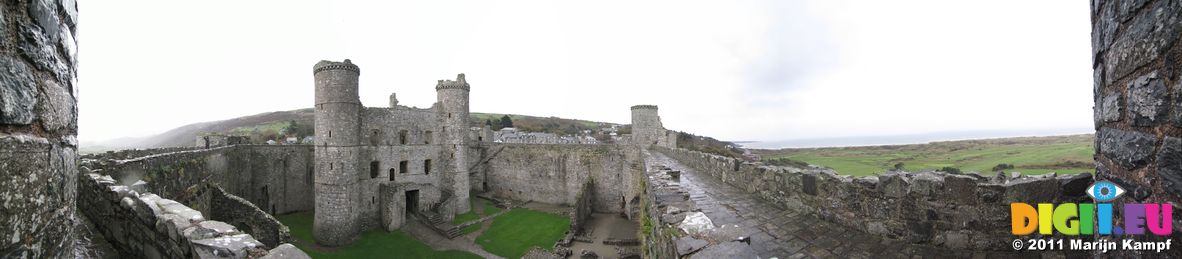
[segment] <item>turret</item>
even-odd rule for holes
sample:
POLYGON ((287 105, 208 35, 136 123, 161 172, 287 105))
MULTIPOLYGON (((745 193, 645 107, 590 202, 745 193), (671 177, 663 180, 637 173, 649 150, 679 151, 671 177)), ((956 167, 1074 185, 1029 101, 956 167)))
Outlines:
POLYGON ((314 189, 315 193, 315 212, 313 235, 318 244, 329 246, 337 246, 345 244, 355 238, 359 232, 357 198, 360 149, 360 119, 362 107, 358 93, 359 68, 347 59, 343 62, 321 61, 314 66, 313 72, 315 80, 315 130, 316 138, 314 151, 315 167, 314 189))
POLYGON ((447 176, 452 180, 447 182, 452 185, 450 189, 453 193, 456 200, 454 204, 455 213, 464 213, 470 211, 470 205, 468 200, 470 187, 469 182, 468 139, 469 95, 470 85, 466 82, 465 75, 460 73, 455 80, 438 80, 436 88, 439 107, 439 118, 441 118, 441 131, 444 139, 441 157, 449 159, 447 176))
POLYGON ((661 123, 658 113, 658 109, 656 105, 636 105, 631 107, 632 133, 631 132, 632 143, 640 145, 652 145, 659 144, 660 140, 664 139, 666 135, 665 131, 661 123))

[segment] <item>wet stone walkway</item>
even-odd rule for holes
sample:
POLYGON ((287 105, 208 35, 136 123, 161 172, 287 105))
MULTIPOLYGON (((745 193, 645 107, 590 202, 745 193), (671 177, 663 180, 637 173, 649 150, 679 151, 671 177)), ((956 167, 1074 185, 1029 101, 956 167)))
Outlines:
MULTIPOLYGON (((718 228, 714 231, 731 232, 728 236, 750 236, 750 248, 761 258, 970 258, 974 257, 972 253, 964 251, 955 251, 879 238, 861 231, 824 221, 807 214, 779 208, 752 195, 704 174, 700 174, 672 159, 657 152, 646 152, 646 167, 651 169, 665 166, 681 172, 679 183, 681 190, 689 193, 688 210, 701 210, 718 228)), ((693 255, 701 255, 711 249, 707 247, 693 255)))

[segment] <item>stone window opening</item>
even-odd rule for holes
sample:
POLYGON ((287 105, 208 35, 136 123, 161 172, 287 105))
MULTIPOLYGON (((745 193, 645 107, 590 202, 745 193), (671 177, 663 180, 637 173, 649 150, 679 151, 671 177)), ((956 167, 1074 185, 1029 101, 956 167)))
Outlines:
POLYGON ((373 129, 375 130, 372 130, 372 134, 370 136, 370 144, 371 146, 375 146, 379 145, 380 140, 381 136, 381 131, 377 129, 373 129))
POLYGON ((408 142, 408 131, 406 130, 400 130, 399 133, 399 143, 402 145, 406 145, 408 142))
POLYGON ((330 168, 328 169, 333 170, 333 163, 330 162, 329 165, 330 168))
POLYGON ((424 135, 424 144, 431 144, 431 143, 433 140, 433 132, 431 131, 426 131, 424 135))
POLYGON ((399 162, 399 172, 403 174, 408 173, 408 161, 404 161, 406 160, 399 162))
POLYGON ((370 175, 371 179, 376 178, 379 176, 380 170, 380 162, 378 161, 372 161, 370 164, 370 175))
POLYGON ((429 174, 431 170, 431 162, 433 162, 429 159, 428 159, 424 161, 424 173, 429 175, 429 174))
POLYGON ((395 168, 390 168, 388 171, 388 175, 389 181, 395 181, 395 177, 396 173, 395 168))

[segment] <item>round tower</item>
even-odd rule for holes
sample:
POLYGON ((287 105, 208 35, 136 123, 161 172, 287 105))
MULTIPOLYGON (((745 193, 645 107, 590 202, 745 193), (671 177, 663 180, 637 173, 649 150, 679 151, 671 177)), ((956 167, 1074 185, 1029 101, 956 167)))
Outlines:
POLYGON ((315 146, 314 150, 315 168, 314 188, 315 205, 313 235, 317 243, 328 246, 338 246, 348 243, 358 235, 358 209, 355 204, 358 196, 358 179, 360 151, 360 119, 362 106, 359 99, 358 88, 359 68, 347 59, 343 62, 321 61, 314 66, 315 90, 315 146))
POLYGON ((665 132, 660 120, 658 113, 658 107, 655 105, 636 105, 631 107, 632 133, 632 143, 640 145, 649 145, 658 144, 658 141, 665 136, 665 132))
POLYGON ((436 87, 439 106, 439 113, 444 141, 440 142, 443 146, 442 158, 449 158, 448 174, 452 181, 446 181, 452 184, 450 189, 453 193, 456 200, 454 204, 455 213, 464 213, 470 211, 470 205, 468 200, 470 187, 469 185, 468 130, 470 126, 468 122, 469 118, 469 97, 470 85, 466 82, 465 75, 461 73, 457 77, 455 81, 449 80, 439 80, 436 87))

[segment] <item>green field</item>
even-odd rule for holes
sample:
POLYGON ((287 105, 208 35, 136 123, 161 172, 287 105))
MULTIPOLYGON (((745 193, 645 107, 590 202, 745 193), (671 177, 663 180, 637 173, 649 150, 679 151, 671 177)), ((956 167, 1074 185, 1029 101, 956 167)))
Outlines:
POLYGON ((482 258, 476 255, 467 252, 451 250, 445 251, 434 250, 420 241, 400 231, 388 232, 377 230, 363 233, 358 240, 344 247, 332 248, 315 247, 312 237, 313 214, 309 212, 297 213, 279 216, 278 219, 284 224, 288 226, 292 235, 296 240, 295 245, 314 258, 482 258))
POLYGON ((564 236, 569 227, 570 221, 567 217, 548 213, 521 208, 515 208, 495 218, 491 226, 476 239, 476 243, 480 245, 486 251, 507 258, 520 258, 532 247, 537 246, 547 250, 552 250, 553 244, 564 236))
POLYGON ((918 171, 948 167, 955 167, 964 172, 976 171, 988 175, 992 175, 992 168, 1002 163, 1015 165, 1013 169, 1003 170, 1007 172, 1017 171, 1026 174, 1041 174, 1055 172, 1060 174, 1087 173, 1094 171, 1093 162, 1093 146, 1094 140, 1092 135, 1071 135, 1069 136, 1034 137, 935 142, 927 144, 857 147, 789 149, 756 151, 764 160, 782 158, 806 162, 812 164, 831 168, 841 174, 860 176, 881 173, 891 169, 898 163, 903 163, 906 171, 918 171))

